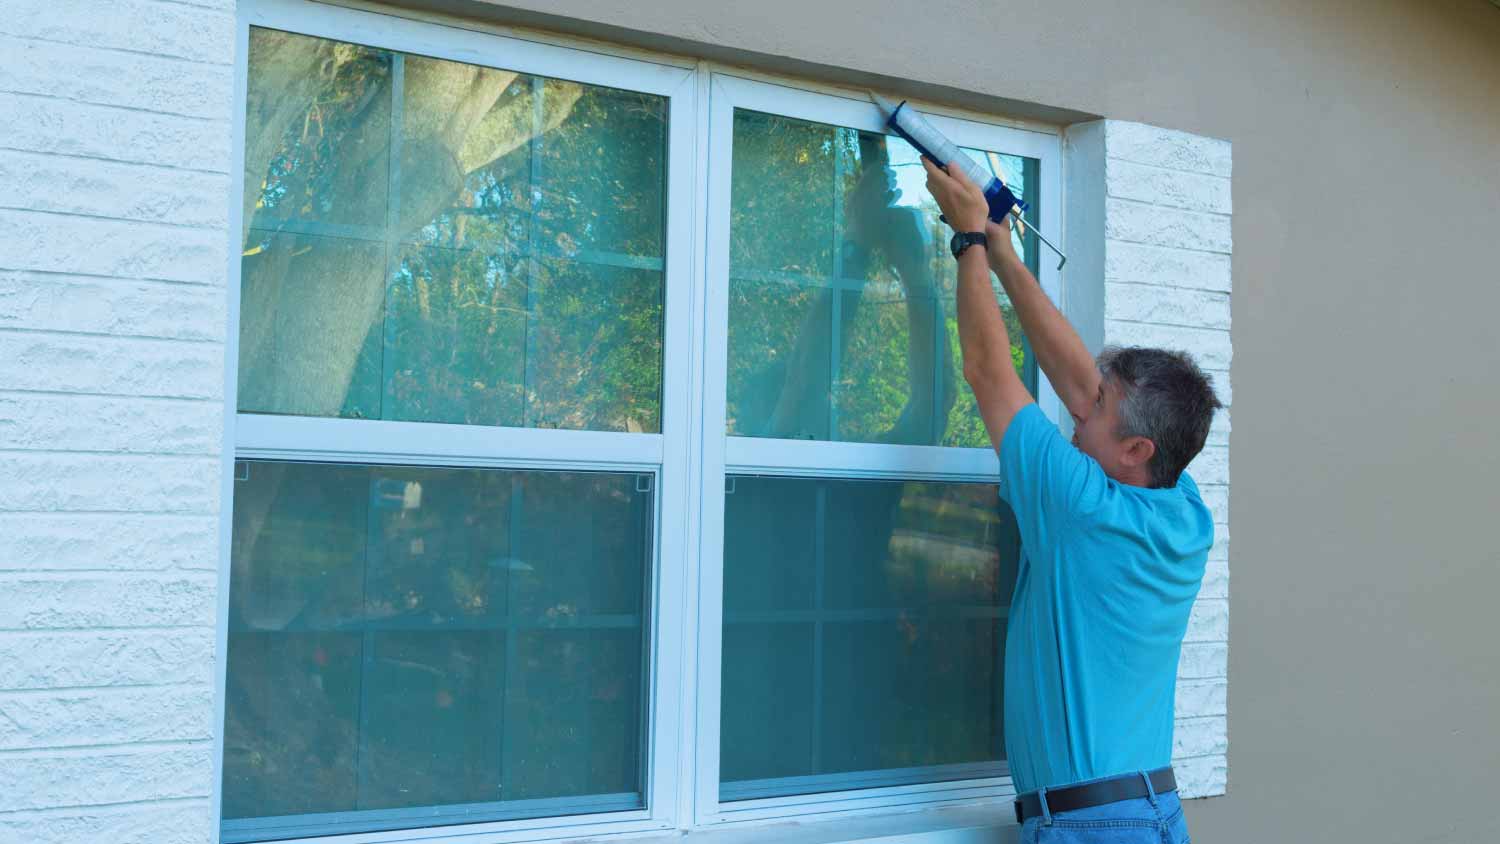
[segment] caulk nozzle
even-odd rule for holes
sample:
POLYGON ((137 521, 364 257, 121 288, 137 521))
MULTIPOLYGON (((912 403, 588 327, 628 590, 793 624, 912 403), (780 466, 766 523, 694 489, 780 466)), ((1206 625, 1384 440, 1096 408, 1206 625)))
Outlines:
POLYGON ((869 96, 874 103, 880 110, 885 118, 889 118, 896 110, 899 106, 873 92, 869 92, 869 96))

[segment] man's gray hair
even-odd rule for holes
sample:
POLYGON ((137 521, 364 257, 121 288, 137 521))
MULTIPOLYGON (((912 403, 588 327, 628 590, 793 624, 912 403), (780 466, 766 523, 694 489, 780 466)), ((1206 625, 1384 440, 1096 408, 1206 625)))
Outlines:
POLYGON ((1221 407, 1208 378, 1191 357, 1182 352, 1140 347, 1111 348, 1104 349, 1098 358, 1098 366, 1105 380, 1116 385, 1121 393, 1119 408, 1120 428, 1116 433, 1120 437, 1141 436, 1155 443, 1155 453, 1149 465, 1151 487, 1171 487, 1176 485, 1182 472, 1204 447, 1215 410, 1221 407))

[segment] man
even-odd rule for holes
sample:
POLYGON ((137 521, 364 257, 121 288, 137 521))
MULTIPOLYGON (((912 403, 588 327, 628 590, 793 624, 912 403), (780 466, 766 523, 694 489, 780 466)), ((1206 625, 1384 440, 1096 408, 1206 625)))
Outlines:
POLYGON ((1011 247, 1009 224, 990 223, 984 194, 956 168, 945 170, 924 159, 929 189, 956 232, 952 248, 958 260, 957 310, 964 376, 974 390, 983 421, 1000 458, 1000 494, 1013 508, 1021 534, 1023 557, 1009 617, 1005 662, 1005 736, 1025 842, 1187 842, 1188 836, 1170 767, 1175 680, 1180 647, 1213 539, 1213 521, 1185 467, 1203 446, 1218 402, 1205 375, 1185 354, 1153 349, 1109 350, 1096 361, 1011 247), (991 266, 1002 281, 1044 371, 1073 418, 1076 432, 1071 446, 1040 410, 1012 367, 1009 338, 988 278, 991 266))

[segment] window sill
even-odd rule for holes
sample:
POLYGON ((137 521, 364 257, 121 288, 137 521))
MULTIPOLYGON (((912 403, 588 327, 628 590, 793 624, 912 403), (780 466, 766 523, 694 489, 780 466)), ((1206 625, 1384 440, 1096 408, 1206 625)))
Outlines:
MULTIPOLYGON (((1018 840, 1019 826, 1015 823, 1011 801, 1006 800, 915 811, 898 811, 854 817, 841 817, 739 824, 656 833, 625 839, 632 844, 755 844, 774 841, 778 844, 853 844, 857 842, 880 842, 888 844, 1011 844, 1018 840)), ((598 843, 598 838, 581 838, 555 842, 559 844, 598 843)))

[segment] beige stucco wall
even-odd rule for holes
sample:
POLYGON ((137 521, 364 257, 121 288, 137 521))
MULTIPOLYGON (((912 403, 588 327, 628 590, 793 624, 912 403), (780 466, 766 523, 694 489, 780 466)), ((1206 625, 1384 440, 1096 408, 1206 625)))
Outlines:
POLYGON ((971 107, 1076 119, 1087 114, 1144 122, 1232 140, 1234 147, 1234 475, 1229 795, 1190 805, 1196 840, 1209 841, 1500 841, 1500 814, 1492 807, 1500 763, 1500 549, 1500 435, 1500 330, 1500 10, 1486 0, 1299 2, 894 2, 890 0, 510 0, 504 7, 475 0, 431 0, 450 9, 835 80, 881 77, 914 80, 905 90, 971 107))

